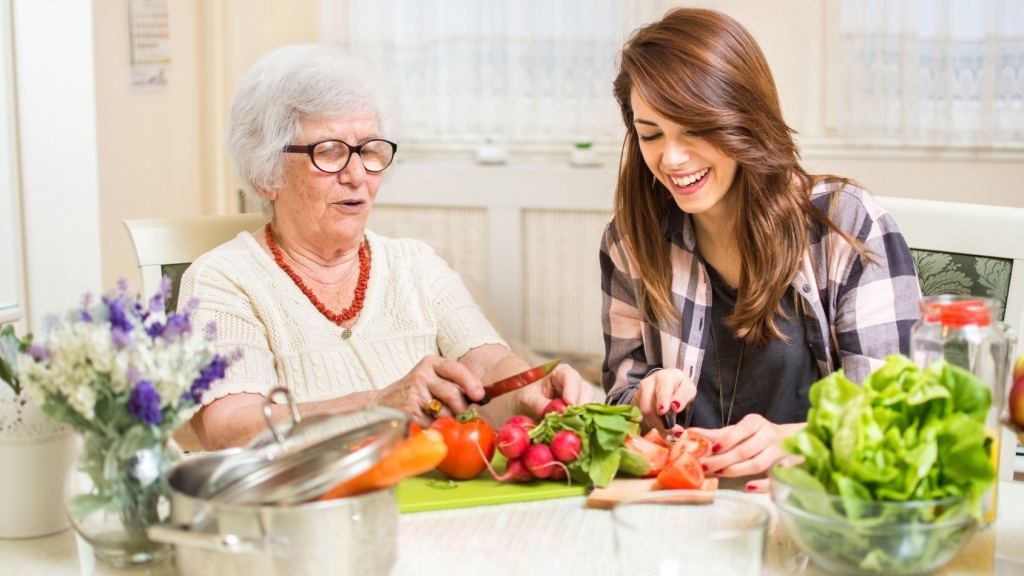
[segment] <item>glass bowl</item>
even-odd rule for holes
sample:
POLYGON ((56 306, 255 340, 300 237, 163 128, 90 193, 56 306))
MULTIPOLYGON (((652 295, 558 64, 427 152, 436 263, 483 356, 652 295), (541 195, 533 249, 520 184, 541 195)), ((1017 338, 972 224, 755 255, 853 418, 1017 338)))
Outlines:
POLYGON ((944 566, 958 553, 974 532, 977 525, 968 496, 924 501, 869 501, 847 498, 797 486, 780 479, 776 472, 783 467, 795 466, 804 460, 801 456, 784 457, 771 470, 771 493, 780 518, 794 541, 815 563, 829 571, 858 576, 885 574, 899 576, 925 574, 944 566))

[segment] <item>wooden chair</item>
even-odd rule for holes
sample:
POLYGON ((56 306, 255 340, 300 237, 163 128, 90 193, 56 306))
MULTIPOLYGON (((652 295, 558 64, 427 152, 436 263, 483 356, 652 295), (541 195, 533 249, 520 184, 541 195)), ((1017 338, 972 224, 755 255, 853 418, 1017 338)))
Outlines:
MULTIPOLYGON (((196 257, 233 238, 243 231, 254 231, 264 224, 265 220, 261 214, 247 213, 248 214, 126 220, 122 221, 130 237, 141 275, 141 292, 143 298, 148 298, 159 291, 162 277, 166 274, 172 281, 171 297, 167 300, 166 307, 168 311, 176 309, 179 285, 184 272, 196 257)), ((175 433, 174 438, 185 452, 201 451, 202 447, 191 425, 186 423, 175 433)))
MULTIPOLYGON (((923 295, 949 293, 993 298, 1001 307, 996 315, 1020 335, 1024 329, 1024 208, 994 206, 903 198, 876 197, 877 201, 893 215, 912 251, 923 295)), ((1000 443, 1001 451, 999 479, 1012 480, 1017 442, 1012 434, 1004 430, 1000 443)), ((1020 341, 1013 356, 1019 356, 1024 350, 1020 341)))

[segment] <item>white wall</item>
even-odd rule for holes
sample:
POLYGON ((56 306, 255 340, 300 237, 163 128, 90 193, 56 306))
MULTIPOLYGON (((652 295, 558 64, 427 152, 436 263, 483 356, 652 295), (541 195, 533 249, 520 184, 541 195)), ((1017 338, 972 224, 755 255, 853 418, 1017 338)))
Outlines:
POLYGON ((20 317, 21 310, 9 308, 23 299, 21 276, 21 230, 19 196, 16 192, 21 188, 18 177, 14 81, 13 68, 13 45, 10 0, 0 0, 0 324, 20 317))
POLYGON ((74 0, 14 0, 13 7, 23 214, 23 229, 25 250, 26 298, 30 326, 37 327, 43 315, 75 305, 85 291, 99 292, 101 285, 100 215, 93 59, 92 13, 89 4, 74 0))
MULTIPOLYGON (((84 290, 98 290, 125 276, 136 286, 138 276, 128 239, 120 224, 120 219, 237 211, 237 196, 221 141, 225 110, 236 81, 258 55, 276 46, 299 41, 316 41, 327 27, 320 15, 328 0, 170 0, 172 62, 168 89, 145 94, 128 90, 127 2, 108 0, 14 0, 22 168, 27 295, 32 318, 73 304, 84 290), (76 153, 55 168, 49 157, 54 141, 69 140, 76 153)), ((999 155, 972 151, 854 149, 830 139, 827 81, 836 74, 829 62, 828 0, 705 0, 679 3, 717 8, 735 17, 758 38, 773 68, 787 118, 800 134, 805 164, 813 172, 829 172, 855 178, 878 194, 1024 207, 1018 182, 1024 182, 1024 155, 1016 151, 999 155)), ((440 180, 421 182, 422 190, 446 194, 440 180)))
POLYGON ((107 288, 123 277, 138 287, 138 274, 132 249, 121 219, 199 214, 205 211, 203 169, 207 151, 201 137, 202 126, 199 33, 196 0, 173 0, 169 4, 171 58, 166 89, 148 92, 131 91, 129 87, 130 54, 127 2, 100 0, 92 3, 93 60, 95 67, 96 158, 99 188, 100 243, 102 252, 102 284, 107 288))

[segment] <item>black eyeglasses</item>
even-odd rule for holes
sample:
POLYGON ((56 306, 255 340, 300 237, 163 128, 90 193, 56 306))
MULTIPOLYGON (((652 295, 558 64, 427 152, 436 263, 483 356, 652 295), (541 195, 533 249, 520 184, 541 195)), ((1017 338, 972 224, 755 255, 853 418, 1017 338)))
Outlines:
POLYGON ((387 168, 393 160, 398 144, 382 139, 372 139, 353 146, 339 140, 331 140, 320 141, 307 145, 285 145, 283 151, 289 153, 303 153, 308 154, 314 166, 325 173, 337 173, 344 170, 353 154, 357 154, 360 158, 366 171, 371 172, 380 172, 387 168))

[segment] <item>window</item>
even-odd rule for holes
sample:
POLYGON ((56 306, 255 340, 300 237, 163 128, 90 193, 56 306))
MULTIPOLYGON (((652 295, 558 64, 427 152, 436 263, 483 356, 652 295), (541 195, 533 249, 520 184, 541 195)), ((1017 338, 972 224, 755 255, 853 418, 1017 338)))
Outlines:
POLYGON ((894 139, 905 142, 1007 146, 1024 139, 1024 0, 841 0, 839 18, 839 92, 840 108, 838 132, 845 137, 894 139))
POLYGON ((613 143, 617 148, 621 135, 621 118, 611 93, 617 53, 626 35, 639 25, 662 16, 667 3, 651 0, 490 0, 483 2, 464 0, 376 0, 372 2, 350 2, 346 13, 348 48, 365 59, 386 77, 399 99, 403 115, 402 146, 459 147, 494 139, 529 148, 583 141, 613 143))

